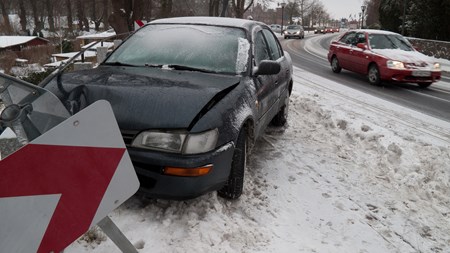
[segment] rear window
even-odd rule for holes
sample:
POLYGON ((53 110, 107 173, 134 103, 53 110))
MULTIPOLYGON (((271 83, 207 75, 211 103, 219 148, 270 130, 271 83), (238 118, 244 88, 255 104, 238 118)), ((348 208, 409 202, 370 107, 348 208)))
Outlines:
POLYGON ((108 59, 106 63, 120 62, 120 63, 140 66, 151 65, 179 65, 202 69, 214 72, 237 74, 247 71, 249 48, 250 50, 250 44, 246 38, 244 30, 236 28, 209 26, 203 25, 163 24, 149 25, 139 30, 121 45, 108 59))

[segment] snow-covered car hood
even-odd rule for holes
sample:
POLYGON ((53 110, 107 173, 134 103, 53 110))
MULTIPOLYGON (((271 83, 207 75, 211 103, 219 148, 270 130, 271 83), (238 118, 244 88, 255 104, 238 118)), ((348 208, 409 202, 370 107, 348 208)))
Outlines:
MULTIPOLYGON (((67 91, 75 86, 84 85, 88 88, 88 103, 92 103, 103 98, 110 102, 121 129, 133 130, 156 129, 186 129, 197 115, 214 96, 240 82, 240 76, 233 76, 186 71, 181 71, 145 68, 99 66, 99 68, 85 71, 70 73, 63 75, 62 83, 67 91)), ((56 83, 51 83, 48 88, 58 94, 56 83)))
POLYGON ((406 63, 414 63, 425 62, 429 63, 433 62, 432 58, 425 55, 417 51, 406 51, 398 49, 372 49, 373 52, 377 54, 385 57, 392 60, 400 61, 406 63))

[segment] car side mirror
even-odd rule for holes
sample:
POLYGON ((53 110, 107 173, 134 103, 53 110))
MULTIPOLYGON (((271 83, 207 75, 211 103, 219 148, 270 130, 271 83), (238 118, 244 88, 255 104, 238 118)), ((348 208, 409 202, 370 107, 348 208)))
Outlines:
POLYGON ((262 60, 258 66, 254 68, 254 74, 257 75, 272 75, 277 74, 280 72, 281 66, 278 62, 269 60, 262 60))
POLYGON ((364 50, 368 49, 367 48, 365 43, 359 43, 355 46, 358 46, 356 47, 364 50))

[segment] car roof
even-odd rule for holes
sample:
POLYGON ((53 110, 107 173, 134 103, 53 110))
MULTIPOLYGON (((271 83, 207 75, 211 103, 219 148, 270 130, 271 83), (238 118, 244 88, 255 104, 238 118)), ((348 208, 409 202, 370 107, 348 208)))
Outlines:
POLYGON ((242 28, 250 31, 252 27, 259 25, 268 26, 261 22, 256 21, 247 19, 232 18, 222 17, 217 17, 195 16, 189 17, 183 17, 169 18, 154 20, 148 24, 196 24, 205 25, 222 26, 242 28))
POLYGON ((384 30, 370 29, 356 29, 358 30, 353 30, 351 31, 361 32, 365 32, 371 34, 381 34, 396 35, 400 35, 400 34, 393 32, 384 30))

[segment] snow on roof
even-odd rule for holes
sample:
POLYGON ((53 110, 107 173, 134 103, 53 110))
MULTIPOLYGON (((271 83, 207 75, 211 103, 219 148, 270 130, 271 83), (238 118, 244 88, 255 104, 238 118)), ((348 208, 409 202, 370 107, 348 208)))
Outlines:
POLYGON ((99 42, 98 44, 97 41, 94 41, 82 47, 82 49, 85 49, 89 47, 95 43, 97 43, 97 44, 90 48, 90 50, 96 50, 98 46, 99 47, 105 47, 110 48, 114 47, 114 43, 112 42, 99 42))
POLYGON ((67 59, 65 59, 65 60, 53 62, 54 63, 49 63, 44 65, 45 68, 57 68, 61 66, 63 64, 69 60, 67 59))
POLYGON ((37 38, 42 40, 49 41, 45 39, 40 37, 34 36, 0 36, 0 48, 5 48, 26 43, 37 38))
MULTIPOLYGON (((55 57, 66 58, 71 58, 75 56, 78 52, 71 52, 69 53, 63 53, 53 54, 51 55, 55 57)), ((85 51, 84 54, 85 57, 94 57, 96 56, 96 52, 90 51, 85 51)), ((81 58, 81 56, 80 56, 76 58, 76 60, 80 60, 81 58)))
POLYGON ((104 39, 111 38, 115 36, 116 36, 116 32, 112 30, 109 30, 101 33, 91 34, 79 36, 78 35, 77 39, 104 39))

